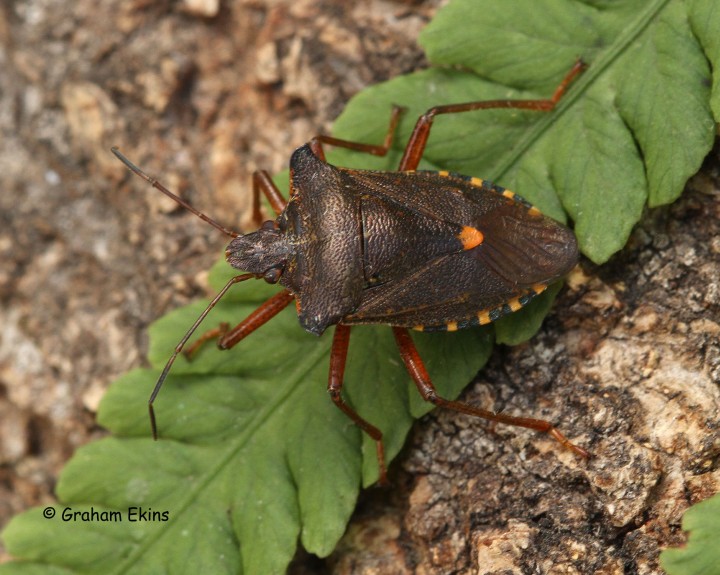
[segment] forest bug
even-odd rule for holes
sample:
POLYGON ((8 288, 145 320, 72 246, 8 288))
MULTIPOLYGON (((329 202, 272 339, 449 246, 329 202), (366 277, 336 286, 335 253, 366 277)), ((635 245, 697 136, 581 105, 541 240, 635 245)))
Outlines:
POLYGON ((253 175, 253 215, 260 223, 260 192, 266 196, 277 218, 263 223, 257 231, 243 235, 227 229, 190 206, 128 160, 114 147, 112 151, 130 170, 233 239, 225 252, 230 265, 247 273, 233 277, 216 296, 178 344, 156 384, 148 402, 153 434, 157 438, 153 403, 175 359, 204 318, 232 285, 250 279, 261 279, 284 287, 234 328, 224 325, 203 335, 193 348, 210 338, 218 338, 219 348, 228 350, 295 300, 300 326, 318 336, 334 324, 328 390, 335 404, 376 442, 381 482, 386 480, 382 433, 344 402, 341 392, 351 326, 362 324, 390 324, 404 364, 423 398, 433 404, 498 422, 534 429, 548 434, 583 457, 589 454, 566 439, 550 422, 498 413, 439 397, 407 330, 448 331, 485 324, 523 307, 551 283, 567 274, 576 265, 578 254, 575 236, 567 227, 547 217, 516 194, 478 178, 446 172, 416 171, 436 115, 499 108, 551 111, 584 65, 578 60, 549 100, 490 100, 434 107, 419 117, 396 172, 364 171, 332 166, 325 161, 323 143, 381 156, 389 150, 402 109, 394 107, 384 145, 370 145, 319 135, 295 151, 290 160, 290 200, 286 202, 265 170, 253 175))

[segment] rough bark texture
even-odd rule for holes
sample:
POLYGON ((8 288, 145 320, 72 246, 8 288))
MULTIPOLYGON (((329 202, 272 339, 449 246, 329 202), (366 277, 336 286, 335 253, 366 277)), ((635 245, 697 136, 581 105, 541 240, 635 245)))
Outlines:
MULTIPOLYGON (((439 2, 368 2, 244 0, 217 5, 209 0, 112 2, 28 0, 0 4, 0 515, 0 526, 20 510, 50 501, 58 471, 76 447, 103 434, 92 418, 101 395, 114 377, 143 362, 147 325, 165 312, 206 293, 205 274, 225 241, 217 232, 133 180, 107 150, 120 145, 149 172, 231 226, 245 221, 251 171, 260 167, 275 171, 285 166, 291 150, 329 125, 351 95, 365 86, 425 65, 414 39, 439 2)), ((550 419, 595 457, 587 463, 533 433, 483 423, 448 412, 434 412, 419 424, 402 458, 391 468, 392 489, 366 491, 345 539, 327 561, 298 554, 293 573, 659 573, 658 549, 684 541, 678 523, 688 505, 718 491, 720 345, 720 210, 718 156, 714 155, 677 205, 648 212, 625 251, 602 269, 587 264, 573 276, 541 333, 527 345, 498 351, 463 399, 500 409, 550 419)))
POLYGON ((466 400, 539 415, 561 423, 561 428, 593 453, 593 459, 586 463, 533 434, 499 427, 485 434, 482 422, 438 410, 422 421, 394 474, 401 488, 389 500, 368 495, 335 558, 338 573, 514 573, 657 574, 659 549, 685 541, 678 522, 688 506, 717 492, 720 485, 718 420, 720 369, 720 302, 718 158, 714 156, 690 184, 685 196, 674 206, 653 211, 644 218, 622 255, 601 269, 587 265, 573 277, 539 335, 526 345, 498 351, 475 385, 464 394, 466 400))

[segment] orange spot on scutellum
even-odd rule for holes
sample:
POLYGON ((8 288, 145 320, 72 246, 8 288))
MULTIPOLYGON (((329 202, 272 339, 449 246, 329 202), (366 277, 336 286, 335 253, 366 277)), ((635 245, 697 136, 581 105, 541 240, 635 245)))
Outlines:
POLYGON ((484 239, 482 232, 470 226, 464 226, 458 237, 463 246, 463 250, 469 250, 481 244, 484 239))

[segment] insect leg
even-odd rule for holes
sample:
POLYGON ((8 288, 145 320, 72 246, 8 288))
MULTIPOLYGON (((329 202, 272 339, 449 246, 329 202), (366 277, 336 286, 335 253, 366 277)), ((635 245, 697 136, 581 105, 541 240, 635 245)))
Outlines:
POLYGON ((316 156, 325 162, 325 156, 322 144, 332 145, 383 157, 387 153, 390 148, 401 116, 405 108, 398 106, 394 106, 392 110, 391 117, 386 135, 382 145, 375 145, 356 142, 340 139, 326 135, 319 135, 314 137, 310 142, 311 149, 316 156))
POLYGON ((203 334, 190 346, 184 352, 187 357, 192 357, 207 341, 217 338, 217 347, 222 350, 227 350, 233 347, 242 340, 274 317, 295 298, 289 291, 284 290, 270 297, 234 328, 230 329, 228 323, 221 323, 219 327, 208 331, 203 334))
POLYGON ((531 429, 548 434, 560 443, 584 458, 590 457, 588 452, 572 443, 548 421, 530 418, 518 417, 497 413, 460 402, 445 399, 439 396, 433 385, 416 348, 406 328, 392 327, 394 334, 402 358, 409 373, 423 398, 437 406, 448 408, 455 411, 497 422, 531 429))
POLYGON ((583 71, 586 65, 579 59, 558 86, 551 97, 547 99, 521 100, 502 99, 498 100, 487 100, 438 106, 431 108, 418 119, 406 147, 398 171, 412 170, 416 169, 422 157, 435 116, 442 114, 456 113, 495 108, 520 109, 539 111, 551 111, 562 97, 573 80, 583 71))
MULTIPOLYGON (((190 359, 207 341, 218 338, 218 347, 223 350, 231 348, 286 307, 293 297, 286 289, 265 302, 243 321, 230 331, 229 324, 223 322, 218 327, 204 333, 191 345, 184 351, 184 355, 190 359)), ((266 170, 260 170, 253 173, 253 218, 258 224, 262 224, 263 218, 260 206, 260 193, 264 194, 276 215, 280 214, 288 204, 266 170)))
POLYGON ((379 473, 379 484, 387 484, 387 476, 385 464, 384 449, 381 431, 364 419, 344 401, 341 394, 350 335, 350 326, 338 324, 335 328, 331 350, 328 391, 334 403, 367 434, 375 441, 376 445, 379 473))
POLYGON ((287 202, 266 170, 260 170, 253 173, 253 219, 259 226, 263 221, 260 204, 260 193, 264 194, 276 215, 279 216, 287 204, 287 202))

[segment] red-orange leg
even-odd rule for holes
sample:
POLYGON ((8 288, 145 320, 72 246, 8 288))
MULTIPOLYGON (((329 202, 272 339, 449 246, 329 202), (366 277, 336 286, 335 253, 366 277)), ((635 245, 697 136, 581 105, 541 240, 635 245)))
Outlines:
POLYGON ((183 353, 190 359, 204 344, 213 339, 217 339, 217 347, 222 350, 230 349, 257 329, 269 321, 285 308, 295 298, 289 291, 283 290, 267 300, 257 308, 247 317, 231 330, 227 322, 220 323, 219 327, 205 332, 190 346, 183 353))
POLYGON ((285 289, 267 300, 256 309, 244 320, 232 329, 223 334, 219 337, 217 345, 219 349, 224 350, 230 349, 250 334, 273 318, 289 304, 295 297, 285 289))
POLYGON ((524 100, 487 100, 438 106, 431 108, 418 119, 406 147, 398 171, 415 170, 422 158, 435 116, 442 114, 458 113, 495 108, 521 109, 548 112, 552 110, 565 93, 569 85, 586 66, 582 61, 578 60, 556 89, 552 97, 548 99, 524 100))
POLYGON ((191 360, 200 349, 208 342, 217 339, 218 341, 230 330, 230 324, 226 322, 221 322, 218 327, 205 332, 189 346, 184 349, 183 353, 187 359, 191 360))
MULTIPOLYGON (((227 330, 228 324, 224 323, 218 328, 202 335, 185 353, 190 356, 202 345, 208 340, 219 336, 218 347, 222 349, 229 349, 235 345, 244 338, 274 317, 287 306, 294 297, 286 289, 266 300, 243 321, 231 330, 227 330)), ((187 342, 203 320, 230 288, 236 283, 257 277, 253 274, 244 274, 232 278, 214 298, 175 348, 174 353, 168 361, 150 397, 148 404, 153 437, 157 439, 157 427, 153 404, 177 356, 182 353, 187 342)))
POLYGON ((548 421, 530 418, 518 417, 497 413, 460 402, 444 399, 438 395, 407 329, 399 327, 393 327, 393 332, 403 361, 410 375, 423 398, 437 406, 451 409, 458 412, 486 419, 495 422, 531 429, 548 434, 561 444, 584 458, 589 458, 589 453, 571 442, 548 421))
POLYGON ((208 340, 219 337, 218 344, 219 349, 229 349, 251 333, 274 317, 287 306, 294 297, 286 289, 268 299, 249 315, 245 320, 228 332, 228 323, 221 323, 218 329, 207 331, 192 345, 184 351, 185 345, 200 324, 233 284, 257 277, 253 274, 245 274, 232 278, 214 298, 175 348, 174 353, 168 361, 155 386, 148 402, 153 438, 157 439, 158 435, 156 419, 153 404, 177 356, 182 353, 190 357, 208 340))
POLYGON ((288 203, 272 180, 271 176, 264 170, 260 170, 253 173, 253 219, 258 226, 263 222, 263 219, 260 203, 260 194, 263 193, 268 200, 276 216, 278 217, 288 203))
POLYGON ((342 410, 363 431, 375 441, 379 471, 379 484, 387 484, 387 479, 382 432, 363 418, 344 401, 341 394, 350 336, 350 326, 339 324, 335 327, 331 351, 328 387, 328 392, 336 406, 342 410))
POLYGON ((314 137, 309 143, 314 154, 324 161, 325 159, 323 144, 349 149, 382 157, 386 155, 392 144, 400 118, 405 108, 398 106, 394 106, 392 110, 391 117, 386 135, 382 145, 378 145, 368 144, 345 140, 326 135, 319 135, 314 137))
MULTIPOLYGON (((191 345, 185 349, 184 354, 189 360, 208 340, 217 339, 219 349, 226 349, 231 348, 255 329, 269 320, 286 307, 293 298, 286 290, 269 299, 247 318, 237 326, 230 331, 229 324, 223 322, 217 327, 204 333, 191 345)), ((263 220, 260 203, 260 194, 265 195, 276 215, 280 214, 287 204, 283 196, 266 171, 260 170, 253 173, 253 219, 259 226, 263 220)))

